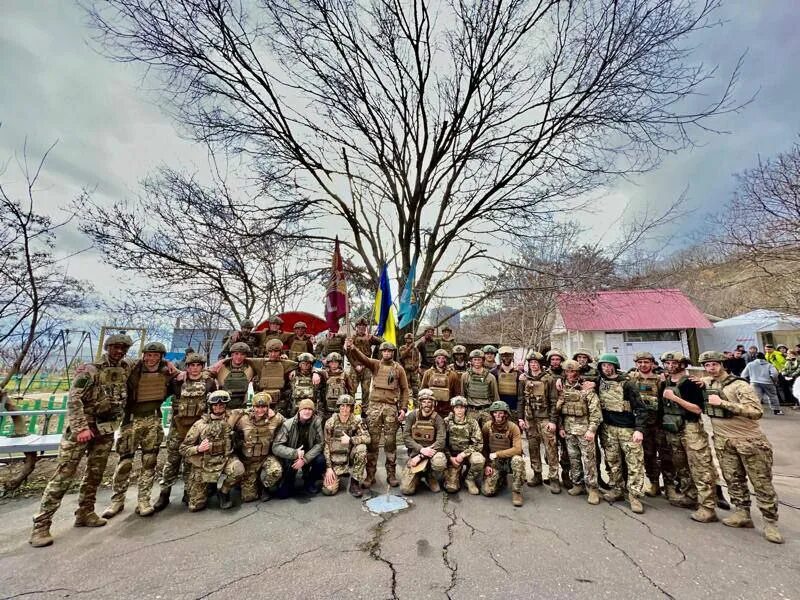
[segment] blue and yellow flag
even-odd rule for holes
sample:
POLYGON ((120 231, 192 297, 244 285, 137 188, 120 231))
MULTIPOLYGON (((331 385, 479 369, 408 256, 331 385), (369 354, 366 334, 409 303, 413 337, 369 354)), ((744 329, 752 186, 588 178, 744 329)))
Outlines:
POLYGON ((402 292, 399 299, 398 317, 399 319, 399 328, 403 328, 412 323, 416 316, 419 308, 414 293, 415 276, 417 261, 417 257, 415 257, 410 269, 402 292))
POLYGON ((387 265, 384 264, 380 277, 379 286, 376 295, 374 307, 374 318, 377 325, 376 335, 382 337, 384 340, 396 345, 396 321, 393 308, 388 276, 387 265))

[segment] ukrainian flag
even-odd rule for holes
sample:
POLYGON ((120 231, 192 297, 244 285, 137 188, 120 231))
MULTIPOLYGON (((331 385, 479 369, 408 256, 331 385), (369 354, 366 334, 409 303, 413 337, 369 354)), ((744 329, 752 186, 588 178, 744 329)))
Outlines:
POLYGON ((376 295, 374 307, 374 318, 377 325, 376 335, 382 337, 384 340, 396 345, 396 322, 389 283, 387 265, 384 264, 380 277, 379 286, 376 295))

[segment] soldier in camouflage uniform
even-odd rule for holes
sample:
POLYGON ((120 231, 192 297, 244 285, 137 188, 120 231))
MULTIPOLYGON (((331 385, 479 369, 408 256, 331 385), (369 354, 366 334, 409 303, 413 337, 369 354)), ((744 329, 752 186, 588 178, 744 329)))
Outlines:
POLYGON ((420 481, 424 480, 429 489, 436 494, 441 490, 438 479, 444 472, 447 462, 445 454, 446 431, 443 419, 434 409, 436 400, 432 390, 424 388, 419 391, 418 407, 408 413, 405 418, 404 441, 409 457, 401 476, 400 491, 406 495, 412 495, 416 493, 420 481))
POLYGON ((343 356, 337 352, 332 352, 326 358, 326 366, 320 373, 322 380, 322 393, 323 401, 320 407, 320 414, 323 415, 323 422, 325 422, 333 416, 339 414, 339 400, 342 395, 353 395, 356 387, 349 375, 342 369, 343 363, 343 356))
POLYGON ((661 359, 669 376, 659 385, 659 412, 662 416, 661 424, 672 450, 673 462, 680 480, 681 490, 690 500, 699 502, 700 507, 690 516, 693 520, 704 523, 713 522, 718 520, 715 508, 716 501, 714 488, 716 476, 708 440, 701 417, 704 406, 703 394, 700 388, 687 377, 686 370, 688 361, 680 351, 663 353, 661 359))
POLYGON ((286 338, 285 344, 288 348, 288 359, 297 361, 300 355, 306 353, 313 355, 314 351, 313 338, 306 333, 307 329, 306 322, 299 321, 294 324, 293 333, 286 338))
MULTIPOLYGON (((272 340, 276 340, 281 343, 281 349, 284 343, 292 334, 282 331, 283 321, 279 316, 271 316, 268 321, 268 328, 264 333, 264 345, 272 340)), ((272 402, 275 402, 274 397, 272 402)))
POLYGON ((564 369, 562 365, 567 359, 563 352, 554 348, 547 352, 545 357, 547 364, 547 371, 555 378, 561 378, 564 374, 564 369))
MULTIPOLYGON (((371 358, 373 355, 373 348, 383 343, 383 339, 379 337, 372 335, 368 332, 368 322, 363 316, 357 320, 355 326, 356 332, 353 338, 353 345, 365 356, 371 358)), ((369 403, 372 373, 372 371, 364 365, 360 363, 351 364, 350 371, 350 375, 356 386, 361 386, 361 414, 366 416, 369 403)))
POLYGON ((267 356, 263 359, 250 361, 257 370, 257 375, 253 387, 258 391, 264 391, 270 394, 274 408, 285 416, 291 413, 290 407, 289 374, 297 368, 297 362, 282 357, 282 341, 273 338, 266 343, 267 356))
POLYGON ((469 363, 467 361, 467 355, 466 348, 462 345, 457 345, 453 347, 452 356, 453 361, 451 365, 452 370, 458 373, 462 373, 467 371, 469 367, 469 363))
POLYGON ((364 479, 366 471, 367 447, 370 441, 370 436, 365 423, 360 416, 354 414, 355 399, 350 395, 345 393, 337 399, 338 413, 330 417, 324 424, 324 447, 323 451, 326 463, 326 468, 322 491, 324 495, 332 496, 338 492, 341 477, 350 473, 349 493, 357 499, 363 495, 360 483, 364 479))
POLYGON ((592 366, 592 355, 590 351, 584 348, 580 348, 573 354, 572 359, 579 363, 581 376, 585 378, 595 378, 599 375, 597 369, 592 366))
POLYGON ((507 484, 507 475, 511 475, 512 504, 517 507, 523 506, 522 488, 525 481, 525 466, 522 447, 520 430, 516 424, 510 421, 510 410, 504 401, 494 401, 489 408, 491 420, 484 424, 482 429, 483 445, 483 453, 485 462, 482 492, 484 496, 494 496, 507 484))
MULTIPOLYGON (((312 354, 308 353, 302 353, 297 357, 298 363, 297 368, 289 374, 289 385, 291 402, 290 407, 290 416, 295 414, 300 401, 306 399, 308 399, 315 403, 315 408, 325 406, 322 402, 322 378, 318 372, 314 369, 314 358, 312 354)), ((319 412, 324 415, 324 410, 319 412)))
POLYGON ((467 414, 476 419, 481 426, 492 419, 487 409, 492 402, 499 400, 496 378, 486 368, 484 364, 484 352, 477 348, 470 353, 470 368, 461 375, 461 384, 462 392, 468 403, 467 414))
POLYGON ((729 527, 752 528, 753 524, 750 513, 751 500, 748 485, 748 479, 753 487, 764 522, 764 537, 772 543, 783 543, 784 539, 777 527, 778 513, 778 498, 772 482, 773 453, 771 445, 756 421, 764 415, 759 399, 747 382, 727 372, 724 367, 725 355, 719 352, 704 352, 700 357, 700 362, 705 368, 707 375, 703 380, 707 396, 705 411, 711 417, 714 433, 714 445, 723 475, 727 484, 731 500, 735 507, 735 512, 721 521, 729 527))
POLYGON ((161 491, 152 508, 157 512, 162 510, 169 504, 172 487, 177 480, 179 471, 183 463, 184 489, 184 502, 188 503, 188 483, 190 467, 183 459, 180 453, 180 445, 191 427, 202 415, 206 409, 206 399, 209 393, 216 390, 216 382, 210 374, 204 371, 205 357, 197 353, 187 354, 185 361, 186 372, 183 377, 176 375, 170 382, 167 394, 173 396, 171 425, 166 443, 166 457, 160 482, 161 491))
POLYGON ((569 360, 565 362, 563 367, 565 376, 562 382, 562 388, 558 395, 556 407, 560 417, 560 437, 566 441, 571 470, 570 474, 573 485, 568 491, 569 495, 576 496, 588 492, 588 503, 594 505, 599 504, 600 498, 598 493, 594 437, 603 419, 597 395, 593 390, 584 388, 578 362, 569 360))
POLYGON ((332 353, 343 354, 345 335, 341 333, 334 333, 329 330, 326 334, 325 338, 318 342, 315 348, 315 356, 319 357, 324 360, 325 357, 332 353))
POLYGON ((105 352, 98 362, 86 364, 78 368, 70 389, 67 410, 68 423, 60 444, 56 471, 48 483, 43 493, 39 511, 33 518, 33 529, 29 542, 34 547, 48 546, 54 543, 49 531, 53 517, 71 484, 82 457, 87 456, 86 470, 79 490, 75 527, 95 527, 105 525, 107 520, 98 517, 94 511, 97 488, 100 484, 114 441, 114 433, 122 416, 127 394, 126 382, 132 366, 124 357, 133 342, 128 335, 115 334, 106 338, 104 345, 105 352))
POLYGON ((607 502, 622 500, 625 496, 626 481, 623 476, 623 462, 627 469, 627 495, 632 512, 639 514, 645 512, 641 501, 644 485, 644 458, 642 446, 643 432, 652 416, 641 399, 637 386, 619 371, 620 364, 616 354, 604 354, 598 358, 599 375, 597 391, 603 418, 601 433, 602 444, 609 472, 610 490, 603 496, 607 502))
POLYGON ((526 431, 528 440, 530 463, 534 473, 533 478, 528 484, 531 488, 543 483, 541 447, 543 445, 548 468, 549 487, 552 494, 560 494, 558 445, 556 439, 558 416, 556 411, 557 393, 552 376, 541 369, 544 358, 539 352, 531 351, 528 355, 528 372, 520 377, 519 427, 526 431))
POLYGON ((402 365, 406 372, 406 376, 410 386, 412 398, 416 398, 420 388, 420 354, 414 343, 413 335, 410 333, 404 334, 404 344, 398 350, 399 361, 402 365))
POLYGON ((380 345, 381 360, 371 359, 355 346, 354 340, 347 339, 345 348, 351 361, 363 365, 363 371, 369 370, 372 374, 370 395, 371 399, 366 412, 370 441, 367 448, 367 475, 361 487, 368 490, 374 482, 379 448, 382 435, 384 439, 384 450, 386 457, 387 482, 393 487, 399 486, 399 481, 396 475, 396 441, 399 421, 404 419, 408 404, 409 390, 405 372, 401 365, 393 360, 395 349, 393 344, 385 342, 380 345))
MULTIPOLYGON (((563 381, 565 375, 562 363, 568 359, 560 349, 553 348, 545 354, 546 369, 547 373, 551 376, 558 392, 560 392, 558 381, 563 381)), ((557 440, 559 448, 559 461, 561 469, 561 484, 568 490, 573 487, 572 481, 570 475, 571 469, 571 465, 565 437, 557 436, 557 440)), ((595 451, 597 454, 597 445, 595 445, 595 451)))
POLYGON ((258 372, 257 362, 264 359, 252 359, 248 358, 250 351, 249 346, 242 342, 237 342, 231 345, 231 357, 220 361, 211 366, 208 370, 216 380, 218 389, 227 391, 230 397, 229 408, 234 409, 244 407, 247 399, 247 393, 250 383, 255 379, 258 372))
POLYGON ((439 348, 448 351, 448 356, 452 355, 454 347, 456 346, 456 342, 452 335, 452 328, 448 326, 442 327, 442 335, 439 341, 439 348))
POLYGON ((461 486, 462 472, 466 466, 466 475, 465 482, 468 492, 477 496, 480 492, 476 482, 481 475, 485 465, 485 459, 482 453, 483 449, 483 439, 481 429, 476 420, 466 415, 467 407, 467 400, 462 396, 455 396, 451 399, 452 413, 445 418, 446 440, 444 453, 447 459, 447 466, 444 476, 444 488, 449 493, 457 493, 461 486))
POLYGON ((436 402, 435 411, 444 418, 450 413, 450 399, 455 396, 461 395, 461 377, 454 371, 448 367, 448 356, 447 351, 443 349, 435 350, 434 357, 434 366, 424 372, 422 380, 422 387, 433 391, 436 402))
POLYGON ((228 420, 234 434, 235 445, 244 467, 244 474, 241 482, 242 502, 252 502, 258 499, 269 500, 271 491, 276 487, 282 476, 281 462, 270 452, 277 429, 283 424, 284 417, 271 408, 272 399, 268 392, 259 392, 253 396, 253 406, 248 409, 236 409, 230 412, 228 420), (259 481, 262 487, 259 491, 259 481))
POLYGON ((420 356, 420 368, 424 371, 434 366, 435 351, 440 348, 439 343, 434 337, 434 328, 429 326, 424 329, 422 338, 417 342, 417 346, 420 356))
POLYGON ((251 319, 247 318, 240 323, 240 330, 232 333, 226 341, 218 358, 223 359, 231 355, 231 346, 237 342, 242 342, 248 345, 250 352, 249 356, 256 358, 264 356, 264 344, 266 340, 264 332, 253 332, 255 325, 251 319))
POLYGON ((485 345, 482 349, 484 356, 484 365, 487 370, 492 371, 497 367, 496 357, 498 353, 498 349, 492 345, 485 345))
POLYGON ((499 398, 507 404, 511 412, 511 420, 516 423, 518 419, 518 407, 520 396, 520 378, 521 374, 514 364, 514 355, 513 348, 509 346, 503 346, 499 349, 500 363, 491 371, 497 381, 499 398))
POLYGON ((210 393, 207 400, 209 411, 191 427, 180 448, 180 452, 192 466, 189 484, 189 511, 197 512, 206 508, 209 484, 217 483, 222 474, 225 480, 218 489, 220 509, 229 509, 233 505, 230 496, 230 490, 241 481, 246 469, 233 452, 233 431, 228 421, 227 405, 230 401, 230 395, 224 389, 210 393))
POLYGON ((164 437, 160 408, 167 397, 173 373, 163 359, 166 352, 164 345, 153 341, 145 346, 142 358, 132 368, 128 380, 128 389, 126 406, 122 424, 116 444, 116 450, 119 460, 113 476, 111 503, 102 516, 107 519, 113 517, 123 510, 136 450, 141 450, 141 466, 138 479, 138 498, 135 513, 143 517, 151 516, 155 511, 151 503, 151 491, 155 479, 158 453, 164 437))

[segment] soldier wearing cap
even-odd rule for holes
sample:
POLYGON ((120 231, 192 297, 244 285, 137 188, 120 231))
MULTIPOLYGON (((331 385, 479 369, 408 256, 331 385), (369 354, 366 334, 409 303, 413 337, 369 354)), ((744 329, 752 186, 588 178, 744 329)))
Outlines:
POLYGON ((300 355, 306 353, 313 355, 314 351, 313 338, 306 333, 307 329, 306 323, 302 321, 297 321, 294 325, 292 334, 287 337, 284 343, 288 349, 288 359, 297 361, 300 355))
POLYGON ((457 345, 453 347, 452 356, 453 361, 451 365, 452 370, 458 373, 462 373, 467 371, 469 367, 469 364, 467 360, 467 352, 465 346, 461 345, 457 345))
POLYGON ((595 378, 599 375, 597 369, 592 366, 592 355, 590 351, 584 348, 580 348, 573 354, 572 359, 576 361, 580 366, 580 372, 582 377, 587 378, 595 378))
POLYGON ((340 395, 337 401, 338 413, 331 416, 324 424, 324 455, 326 467, 322 491, 324 495, 335 495, 339 489, 341 476, 350 474, 349 493, 358 499, 363 494, 360 482, 364 479, 366 471, 367 447, 370 441, 370 436, 365 423, 360 416, 354 414, 355 399, 349 394, 345 393, 340 395))
POLYGON ((505 402, 509 406, 512 422, 516 423, 518 419, 518 414, 517 410, 521 393, 520 376, 521 374, 514 364, 514 352, 512 347, 508 346, 503 346, 499 348, 500 362, 491 372, 497 380, 499 399, 505 402))
POLYGON ((754 490, 757 502, 764 521, 764 537, 772 543, 783 543, 784 539, 777 527, 778 513, 778 500, 772 481, 773 454, 771 445, 758 424, 763 412, 759 399, 746 381, 727 372, 724 367, 725 356, 720 352, 711 351, 700 354, 700 361, 707 374, 702 380, 707 400, 704 409, 711 419, 714 431, 713 442, 723 476, 727 484, 731 500, 735 508, 735 513, 721 520, 726 526, 740 528, 753 528, 753 523, 750 512, 751 502, 748 479, 754 490))
POLYGON ((135 363, 128 378, 128 390, 124 415, 116 445, 119 460, 113 476, 111 503, 103 514, 103 518, 111 518, 123 510, 125 497, 136 451, 141 449, 141 466, 138 479, 138 500, 135 512, 141 516, 151 516, 155 511, 151 504, 151 493, 156 474, 157 458, 164 435, 161 420, 161 406, 169 394, 169 385, 174 372, 164 359, 166 347, 158 342, 150 342, 144 348, 142 359, 135 363))
POLYGON ((405 372, 401 365, 394 360, 395 346, 389 342, 383 342, 379 348, 382 360, 376 360, 367 356, 355 345, 355 341, 349 339, 344 342, 348 357, 353 363, 362 365, 364 371, 370 370, 372 376, 370 394, 370 402, 366 410, 367 423, 370 436, 370 440, 367 450, 367 460, 366 477, 361 487, 368 490, 375 481, 378 454, 381 437, 384 436, 384 450, 386 457, 387 481, 392 488, 400 484, 396 474, 396 441, 399 421, 404 419, 409 397, 409 388, 405 372))
POLYGON ((453 350, 456 344, 456 342, 452 334, 452 328, 446 324, 441 330, 442 334, 439 340, 439 348, 447 351, 448 355, 452 355, 453 350))
POLYGON ((490 406, 491 420, 486 422, 482 427, 483 451, 485 462, 482 492, 485 496, 494 496, 506 485, 508 474, 512 479, 512 504, 517 507, 523 504, 522 488, 525 481, 525 469, 521 439, 521 432, 517 425, 509 420, 510 412, 505 402, 495 401, 490 406))
POLYGON ((412 397, 416 398, 420 387, 420 353, 415 344, 412 333, 408 333, 404 335, 404 344, 398 350, 399 361, 405 370, 411 391, 412 397))
POLYGON ((480 492, 476 482, 481 475, 485 464, 485 459, 482 453, 483 449, 483 439, 481 429, 476 420, 466 415, 467 409, 467 400, 462 396, 455 396, 451 399, 452 413, 445 418, 446 439, 444 452, 447 460, 447 466, 444 476, 444 488, 449 493, 457 493, 460 488, 464 470, 466 473, 464 481, 469 493, 477 496, 480 492))
POLYGON ((188 483, 190 467, 184 460, 180 453, 180 445, 191 427, 206 411, 206 399, 209 393, 216 390, 216 381, 208 372, 204 371, 205 357, 197 353, 190 353, 185 356, 185 373, 183 377, 179 375, 174 376, 169 383, 168 394, 173 398, 170 430, 166 442, 166 456, 160 482, 160 494, 152 508, 157 512, 163 510, 170 502, 171 489, 177 480, 179 472, 183 464, 184 502, 188 504, 188 483))
POLYGON ((255 357, 261 357, 264 353, 264 345, 266 338, 265 333, 254 331, 255 324, 249 317, 240 322, 240 330, 234 332, 228 337, 218 358, 222 359, 230 356, 232 343, 241 342, 247 344, 250 351, 250 356, 255 357))
POLYGON ((315 405, 311 399, 300 400, 297 413, 292 417, 284 421, 277 434, 273 443, 273 453, 281 460, 283 474, 277 492, 278 498, 287 498, 295 493, 296 477, 302 473, 305 494, 316 495, 321 489, 321 481, 326 469, 326 463, 323 451, 324 445, 323 426, 320 418, 315 415, 315 405))
MULTIPOLYGON (((308 353, 301 353, 297 358, 298 364, 297 368, 289 374, 289 384, 291 399, 291 408, 290 413, 294 414, 300 401, 306 399, 313 401, 316 407, 321 406, 322 393, 322 377, 314 368, 314 358, 312 354, 308 353)), ((325 414, 323 409, 321 414, 325 414)))
POLYGON ((544 453, 548 468, 549 485, 551 493, 557 494, 561 492, 559 477, 559 464, 558 445, 556 439, 558 416, 556 409, 557 393, 552 376, 543 370, 544 357, 539 352, 531 351, 527 356, 528 370, 521 378, 521 396, 518 410, 519 414, 518 425, 527 432, 530 462, 534 478, 527 484, 532 487, 543 484, 541 447, 544 446, 544 453))
POLYGON ((218 487, 219 504, 221 509, 229 509, 233 505, 230 496, 230 490, 241 481, 245 471, 244 466, 234 453, 233 440, 233 431, 229 422, 227 409, 230 399, 230 394, 222 389, 210 393, 207 399, 209 411, 191 427, 180 448, 180 452, 192 466, 189 484, 189 512, 197 512, 206 509, 209 484, 216 484, 223 475, 225 481, 218 487))
POLYGON ((446 437, 446 432, 443 419, 434 409, 436 399, 432 390, 424 388, 419 391, 418 407, 408 413, 405 418, 404 441, 409 457, 401 476, 400 491, 407 496, 415 494, 420 481, 424 480, 429 489, 435 493, 441 491, 438 479, 444 472, 447 462, 444 452, 446 437))
POLYGON ((235 342, 230 348, 231 356, 216 363, 208 368, 208 372, 213 376, 219 389, 227 391, 230 396, 229 409, 235 409, 244 407, 246 403, 248 390, 250 383, 255 381, 259 370, 258 364, 265 359, 254 359, 248 358, 250 351, 249 347, 244 342, 235 342))
POLYGON ((448 354, 446 350, 442 349, 437 349, 434 354, 434 366, 425 371, 422 380, 422 387, 432 391, 436 402, 435 407, 436 412, 444 418, 450 413, 450 399, 455 396, 461 395, 461 377, 454 371, 448 367, 448 354))
POLYGON ((98 361, 82 365, 76 371, 69 393, 67 408, 67 426, 60 442, 56 470, 43 492, 39 511, 33 518, 33 529, 29 542, 34 547, 50 546, 53 542, 50 532, 52 520, 72 482, 81 459, 85 454, 87 459, 85 472, 79 489, 78 508, 75 514, 75 527, 96 527, 105 525, 107 521, 97 515, 94 510, 97 489, 101 482, 114 441, 114 434, 122 417, 127 395, 126 383, 132 366, 124 357, 132 344, 131 338, 123 333, 107 336, 104 343, 105 352, 98 361))
POLYGON ((322 379, 322 390, 321 394, 323 401, 320 407, 320 413, 324 422, 340 412, 339 398, 343 395, 354 395, 356 387, 349 374, 343 370, 343 356, 337 352, 332 352, 326 356, 324 369, 319 372, 322 379))
MULTIPOLYGON (((362 317, 356 321, 355 326, 356 332, 353 338, 353 345, 366 357, 373 357, 373 348, 382 344, 384 340, 377 336, 370 334, 368 330, 368 322, 366 318, 362 317)), ((369 404, 371 383, 372 375, 372 371, 363 364, 359 363, 351 364, 350 375, 356 386, 361 386, 361 414, 365 416, 369 404)))
POLYGON ((467 414, 476 419, 481 426, 492 419, 488 409, 491 403, 499 400, 496 379, 484 365, 484 352, 477 348, 470 353, 470 368, 461 375, 461 383, 463 394, 468 404, 467 414))
POLYGON ((668 374, 664 382, 659 385, 659 412, 662 416, 661 424, 672 450, 673 462, 680 480, 681 490, 691 501, 697 501, 700 507, 690 516, 693 520, 704 523, 713 522, 718 520, 715 508, 716 501, 714 488, 716 476, 708 440, 701 417, 704 407, 703 393, 696 383, 690 380, 686 372, 688 361, 680 351, 662 353, 661 359, 668 374))
POLYGON ((482 349, 484 356, 484 365, 487 370, 493 371, 497 365, 496 358, 498 350, 495 346, 491 345, 485 345, 482 349))
POLYGON ((426 370, 434 365, 435 352, 440 348, 439 343, 434 337, 434 327, 428 325, 424 330, 422 338, 417 342, 417 348, 420 354, 420 365, 421 369, 426 370))
POLYGON ((268 392, 257 392, 253 398, 252 407, 248 409, 236 409, 230 412, 228 421, 234 432, 235 446, 244 466, 244 472, 241 484, 242 502, 251 502, 260 498, 267 501, 282 477, 281 463, 272 453, 272 444, 276 433, 284 421, 284 417, 271 408, 272 398, 268 392))

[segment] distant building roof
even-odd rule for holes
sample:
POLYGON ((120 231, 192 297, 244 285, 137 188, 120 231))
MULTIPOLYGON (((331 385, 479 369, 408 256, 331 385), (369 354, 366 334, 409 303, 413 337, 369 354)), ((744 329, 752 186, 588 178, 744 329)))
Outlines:
POLYGON ((713 325, 704 315, 679 289, 653 289, 651 290, 617 291, 603 291, 592 293, 565 293, 558 296, 557 305, 567 331, 631 331, 654 330, 674 330, 698 328, 709 328, 713 325))

